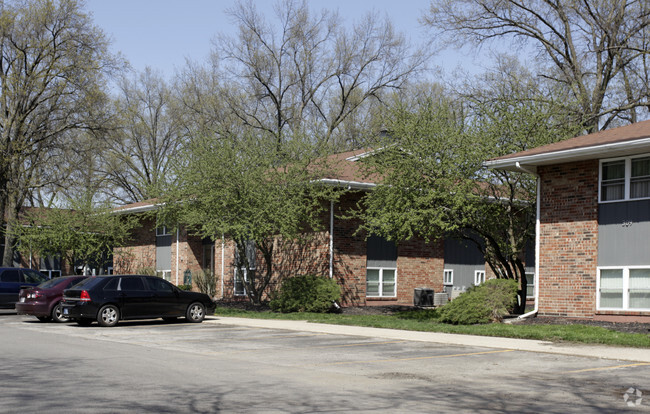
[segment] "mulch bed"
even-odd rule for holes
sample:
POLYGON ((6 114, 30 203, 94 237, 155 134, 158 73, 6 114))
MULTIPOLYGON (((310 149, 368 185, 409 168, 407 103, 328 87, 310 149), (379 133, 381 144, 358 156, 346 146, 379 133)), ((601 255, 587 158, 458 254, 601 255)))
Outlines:
MULTIPOLYGON (((508 321, 513 324, 540 325, 565 325, 578 324, 601 327, 612 330, 627 333, 635 333, 650 334, 650 323, 620 322, 611 322, 582 319, 538 316, 521 319, 512 318, 508 321)), ((391 305, 389 306, 369 306, 345 307, 340 309, 340 313, 350 315, 391 315, 401 311, 415 310, 420 308, 409 306, 391 305)), ((217 305, 223 307, 253 311, 266 311, 270 310, 267 304, 259 306, 255 306, 246 301, 231 302, 223 301, 218 301, 217 305)))

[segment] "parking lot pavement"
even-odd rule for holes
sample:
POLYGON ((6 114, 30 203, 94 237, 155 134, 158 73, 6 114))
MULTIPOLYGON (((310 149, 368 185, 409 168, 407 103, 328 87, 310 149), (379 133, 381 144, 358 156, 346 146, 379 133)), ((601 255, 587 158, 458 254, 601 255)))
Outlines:
POLYGON ((290 320, 274 320, 222 317, 211 318, 208 322, 217 324, 293 330, 309 332, 386 338, 391 339, 398 339, 455 345, 484 347, 567 355, 619 360, 650 364, 650 349, 646 349, 597 345, 590 345, 559 343, 544 341, 508 338, 452 334, 444 333, 408 331, 401 330, 338 325, 332 325, 290 320))
POLYGON ((77 412, 374 412, 617 412, 626 409, 628 401, 637 401, 636 392, 643 394, 637 410, 650 411, 650 367, 647 363, 578 356, 557 353, 524 351, 478 340, 480 344, 453 343, 450 338, 430 337, 397 331, 278 321, 209 317, 203 324, 165 323, 161 320, 120 322, 116 328, 82 327, 72 324, 39 323, 35 318, 0 315, 0 339, 2 343, 4 367, 0 367, 0 384, 4 389, 0 412, 13 412, 10 408, 21 407, 21 411, 77 412), (68 401, 88 402, 70 411, 68 401), (24 389, 38 390, 40 398, 32 398, 24 389))

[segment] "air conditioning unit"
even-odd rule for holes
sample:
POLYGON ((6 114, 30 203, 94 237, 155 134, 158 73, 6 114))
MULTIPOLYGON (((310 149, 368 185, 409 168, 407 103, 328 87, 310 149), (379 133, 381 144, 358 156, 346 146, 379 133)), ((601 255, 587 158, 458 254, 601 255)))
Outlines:
POLYGON ((434 302, 434 290, 429 288, 414 288, 414 306, 433 306, 434 302))
POLYGON ((434 296, 433 301, 433 305, 436 306, 441 306, 445 305, 449 301, 449 297, 447 293, 445 292, 441 292, 443 293, 436 293, 434 296))

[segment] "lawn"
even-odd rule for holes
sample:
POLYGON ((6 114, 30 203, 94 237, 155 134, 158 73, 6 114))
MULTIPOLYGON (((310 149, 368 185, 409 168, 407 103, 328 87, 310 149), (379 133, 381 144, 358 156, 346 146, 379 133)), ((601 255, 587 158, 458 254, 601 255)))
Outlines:
POLYGON ((481 325, 455 325, 440 323, 429 317, 426 312, 404 312, 391 315, 358 315, 306 313, 289 313, 285 314, 266 311, 250 311, 219 307, 215 310, 217 315, 226 316, 265 319, 304 320, 312 322, 345 325, 408 330, 430 332, 437 332, 530 339, 558 342, 562 341, 646 348, 650 348, 650 335, 618 332, 600 327, 588 326, 579 324, 567 325, 514 325, 502 323, 496 323, 481 325))

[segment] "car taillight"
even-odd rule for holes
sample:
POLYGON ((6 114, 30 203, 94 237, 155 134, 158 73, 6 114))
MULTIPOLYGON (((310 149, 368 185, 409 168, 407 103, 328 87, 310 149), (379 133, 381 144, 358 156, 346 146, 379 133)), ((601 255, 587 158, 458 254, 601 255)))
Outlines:
POLYGON ((90 301, 91 299, 87 291, 85 290, 83 290, 80 295, 80 301, 90 301))
POLYGON ((32 293, 28 293, 27 296, 28 299, 36 299, 44 296, 43 295, 41 292, 30 292, 32 293))

